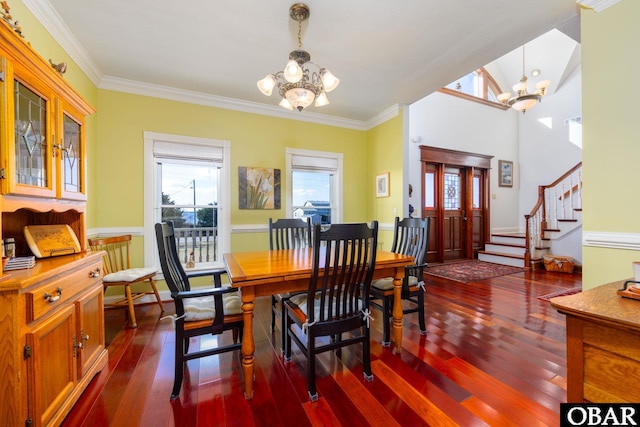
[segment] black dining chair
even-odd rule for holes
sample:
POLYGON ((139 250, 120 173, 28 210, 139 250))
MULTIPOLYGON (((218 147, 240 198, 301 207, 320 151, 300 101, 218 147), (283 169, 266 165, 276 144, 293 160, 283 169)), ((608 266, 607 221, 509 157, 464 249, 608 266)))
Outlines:
MULTIPOLYGON (((311 237, 312 233, 311 226, 311 221, 309 217, 305 219, 299 218, 282 218, 275 221, 269 217, 269 240, 270 250, 280 250, 304 248, 311 247, 311 237)), ((271 300, 271 330, 275 331, 276 317, 280 318, 281 338, 281 348, 284 349, 285 330, 282 326, 282 301, 290 296, 290 293, 281 293, 272 295, 271 300)))
POLYGON ((367 381, 373 381, 370 357, 370 333, 369 290, 375 265, 378 229, 378 221, 373 221, 370 228, 367 224, 333 224, 323 232, 317 223, 313 229, 312 262, 312 270, 308 288, 305 293, 294 295, 283 301, 283 313, 284 327, 287 333, 285 343, 285 360, 291 360, 291 341, 295 342, 307 359, 308 390, 310 401, 318 400, 315 377, 316 354, 356 344, 361 344, 364 376, 367 381))
MULTIPOLYGON (((414 264, 405 267, 405 276, 402 283, 402 299, 411 303, 409 307, 403 308, 403 314, 418 313, 418 321, 421 334, 426 334, 424 307, 424 270, 427 266, 426 258, 429 242, 429 218, 424 219, 416 218, 405 218, 401 220, 396 216, 391 252, 414 257, 414 264)), ((394 300, 393 277, 374 279, 370 287, 371 296, 371 305, 383 311, 383 331, 382 346, 390 346, 390 323, 392 319, 392 311, 394 300)))
POLYGON ((243 317, 240 298, 236 290, 228 286, 222 286, 221 276, 226 274, 226 270, 220 269, 206 272, 200 275, 213 275, 214 288, 191 289, 189 279, 197 275, 187 276, 181 264, 177 249, 173 221, 154 224, 162 272, 175 304, 175 369, 173 389, 171 395, 172 401, 178 397, 182 383, 185 363, 190 360, 234 350, 241 348, 241 339, 243 331, 243 317), (217 335, 229 330, 233 331, 233 342, 230 344, 204 348, 197 351, 188 352, 190 338, 205 335, 217 335))

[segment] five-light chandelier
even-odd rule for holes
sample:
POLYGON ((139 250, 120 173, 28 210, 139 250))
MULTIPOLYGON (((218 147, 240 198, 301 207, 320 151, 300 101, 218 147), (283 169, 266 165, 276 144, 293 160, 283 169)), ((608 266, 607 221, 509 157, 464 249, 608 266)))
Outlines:
POLYGON ((525 47, 523 44, 522 49, 522 65, 523 73, 519 83, 513 86, 513 90, 517 93, 512 97, 510 92, 505 92, 498 95, 497 98, 501 103, 510 107, 517 111, 521 111, 524 113, 529 109, 536 105, 546 93, 546 91, 550 83, 550 80, 539 81, 536 85, 536 90, 533 94, 528 92, 527 81, 525 70, 525 47))
POLYGON ((301 23, 307 19, 310 13, 307 4, 296 3, 290 7, 290 17, 298 23, 298 49, 292 51, 289 55, 289 59, 283 71, 279 71, 274 74, 269 74, 263 79, 257 82, 258 89, 266 96, 270 96, 277 85, 281 100, 279 105, 289 110, 295 108, 300 111, 309 106, 315 101, 317 107, 329 104, 326 93, 335 89, 340 81, 329 70, 320 67, 310 61, 310 54, 303 49, 301 37, 301 23))

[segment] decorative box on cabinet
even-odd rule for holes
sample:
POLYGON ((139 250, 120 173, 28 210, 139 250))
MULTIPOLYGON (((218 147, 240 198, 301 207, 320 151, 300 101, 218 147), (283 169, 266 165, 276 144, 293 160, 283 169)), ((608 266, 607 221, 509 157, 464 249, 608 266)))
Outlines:
POLYGON ((552 298, 550 301, 553 307, 566 316, 567 352, 567 401, 571 403, 591 402, 596 403, 640 403, 640 352, 640 301, 619 296, 616 292, 623 287, 624 280, 600 286, 574 295, 552 298))
POLYGON ((8 426, 50 426, 59 425, 92 379, 107 364, 108 356, 105 346, 103 304, 102 267, 103 252, 69 255, 39 260, 34 268, 13 271, 0 284, 0 367, 3 380, 0 384, 0 410, 1 424, 8 426))

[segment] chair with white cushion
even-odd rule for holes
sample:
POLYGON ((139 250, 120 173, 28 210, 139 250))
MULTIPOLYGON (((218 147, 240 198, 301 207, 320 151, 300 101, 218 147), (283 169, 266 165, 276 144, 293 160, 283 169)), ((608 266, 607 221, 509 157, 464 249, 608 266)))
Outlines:
POLYGON ((93 251, 105 251, 103 284, 105 293, 109 287, 120 286, 124 287, 124 297, 104 306, 106 307, 128 307, 128 311, 131 328, 137 328, 134 301, 147 295, 154 294, 161 311, 165 310, 154 280, 156 273, 156 268, 132 268, 130 252, 131 235, 118 236, 89 239, 89 245, 93 251), (146 283, 151 289, 147 291, 139 290, 146 283), (139 288, 135 291, 131 289, 134 285, 139 288))
MULTIPOLYGON (((424 270, 427 266, 426 258, 429 242, 429 218, 424 219, 416 218, 405 218, 401 220, 396 216, 391 252, 414 257, 414 264, 405 267, 405 275, 402 285, 402 299, 411 303, 403 308, 403 314, 418 312, 418 321, 421 334, 426 334, 424 307, 424 270)), ((371 286, 371 304, 383 311, 383 331, 382 346, 390 346, 390 326, 394 296, 393 277, 389 277, 373 280, 371 286)))
POLYGON ((213 275, 215 288, 199 288, 192 290, 188 279, 197 275, 187 276, 181 264, 177 250, 173 221, 154 224, 160 261, 164 278, 175 302, 175 369, 174 382, 171 399, 176 399, 180 393, 186 361, 229 351, 240 349, 243 329, 243 317, 240 297, 236 289, 222 285, 221 276, 227 272, 223 269, 208 271, 204 275, 213 275), (221 344, 222 336, 218 340, 218 345, 214 347, 204 347, 189 353, 189 342, 191 338, 203 335, 218 335, 231 329, 233 342, 225 345, 221 344))

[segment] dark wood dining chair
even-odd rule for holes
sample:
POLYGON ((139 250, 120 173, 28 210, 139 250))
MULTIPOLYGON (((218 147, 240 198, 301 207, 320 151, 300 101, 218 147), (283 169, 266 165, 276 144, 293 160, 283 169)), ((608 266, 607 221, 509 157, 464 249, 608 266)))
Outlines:
POLYGON ((125 290, 123 297, 104 305, 106 307, 127 307, 131 329, 137 327, 134 301, 147 295, 154 295, 160 310, 164 312, 164 306, 155 284, 156 268, 132 267, 130 248, 132 235, 122 235, 120 236, 100 237, 87 240, 92 251, 104 251, 103 263, 104 273, 103 280, 104 292, 110 287, 121 287, 125 290), (148 285, 147 291, 141 291, 142 283, 148 285), (139 286, 139 291, 135 292, 131 289, 133 285, 139 286))
MULTIPOLYGON (((402 299, 411 302, 410 306, 403 309, 403 314, 418 312, 418 321, 421 334, 426 334, 424 307, 424 270, 427 266, 426 258, 429 242, 429 218, 424 219, 416 218, 405 218, 401 220, 396 216, 391 252, 397 253, 414 257, 414 264, 405 267, 405 275, 402 285, 402 299)), ((390 346, 390 323, 392 319, 392 311, 394 300, 393 277, 374 279, 371 285, 371 305, 382 310, 383 316, 383 331, 382 346, 390 346)))
MULTIPOLYGON (((312 242, 311 239, 312 234, 311 221, 309 217, 305 219, 299 218, 282 218, 275 221, 269 217, 269 238, 270 250, 279 250, 303 248, 311 247, 312 242)), ((282 301, 290 296, 290 292, 271 295, 271 330, 275 331, 276 317, 280 318, 281 338, 281 346, 284 350, 285 329, 282 326, 282 301)))
POLYGON ((308 390, 310 401, 318 400, 315 377, 316 354, 356 344, 361 344, 364 376, 367 381, 373 381, 370 356, 370 333, 369 290, 375 265, 378 229, 378 221, 373 221, 370 228, 367 224, 333 224, 325 231, 321 231, 320 224, 316 224, 313 231, 313 247, 312 271, 307 292, 295 295, 283 301, 283 313, 284 327, 287 333, 285 343, 285 360, 291 360, 291 342, 294 341, 308 360, 308 390))
POLYGON ((221 276, 227 273, 225 269, 211 270, 198 275, 213 275, 214 288, 200 288, 192 290, 190 286, 189 277, 194 277, 199 274, 187 276, 181 264, 177 250, 173 221, 168 222, 155 224, 156 238, 163 275, 175 304, 175 372, 171 400, 176 399, 179 395, 182 383, 185 363, 190 360, 240 349, 243 329, 243 318, 240 298, 236 290, 228 286, 222 286, 221 276), (233 340, 231 344, 202 348, 196 351, 189 352, 189 342, 192 337, 210 334, 218 335, 228 330, 232 330, 233 340))

